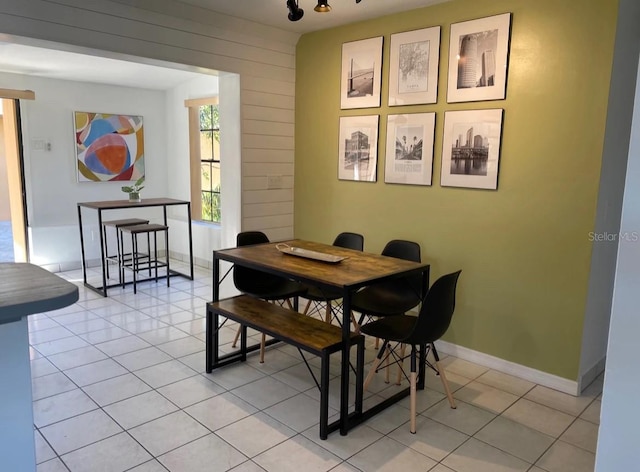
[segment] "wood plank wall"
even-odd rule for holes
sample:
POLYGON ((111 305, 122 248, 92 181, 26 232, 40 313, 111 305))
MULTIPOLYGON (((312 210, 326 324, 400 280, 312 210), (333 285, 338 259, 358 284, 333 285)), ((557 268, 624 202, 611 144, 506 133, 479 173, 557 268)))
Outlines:
POLYGON ((0 38, 30 44, 33 39, 58 42, 61 48, 77 51, 76 46, 240 74, 241 91, 242 143, 242 230, 265 230, 272 240, 293 237, 294 106, 295 100, 295 48, 299 35, 170 0, 0 0, 0 38), (268 175, 282 176, 282 189, 267 189, 268 175))

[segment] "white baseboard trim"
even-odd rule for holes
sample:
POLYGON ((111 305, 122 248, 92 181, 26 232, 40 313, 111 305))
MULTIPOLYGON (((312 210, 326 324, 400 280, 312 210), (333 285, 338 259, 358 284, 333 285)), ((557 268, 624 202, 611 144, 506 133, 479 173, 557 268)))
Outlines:
POLYGON ((578 382, 566 379, 509 361, 441 340, 436 343, 439 352, 457 357, 495 370, 507 374, 512 375, 561 392, 576 396, 579 396, 578 382))
POLYGON ((589 369, 584 373, 579 376, 578 385, 579 392, 581 392, 587 387, 605 370, 606 360, 606 356, 605 356, 597 362, 589 369))

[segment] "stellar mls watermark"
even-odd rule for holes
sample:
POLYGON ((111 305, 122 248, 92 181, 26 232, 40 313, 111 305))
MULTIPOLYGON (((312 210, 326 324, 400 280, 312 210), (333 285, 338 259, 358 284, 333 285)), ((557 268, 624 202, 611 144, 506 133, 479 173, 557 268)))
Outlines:
POLYGON ((636 231, 626 231, 617 233, 609 232, 588 232, 588 238, 590 242, 636 242, 640 241, 640 232, 636 231))

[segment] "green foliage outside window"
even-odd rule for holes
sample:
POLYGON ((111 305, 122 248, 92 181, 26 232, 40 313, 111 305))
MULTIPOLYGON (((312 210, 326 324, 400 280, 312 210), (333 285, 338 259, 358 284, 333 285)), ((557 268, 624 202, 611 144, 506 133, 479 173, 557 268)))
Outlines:
POLYGON ((206 221, 217 222, 221 222, 220 200, 219 185, 215 189, 216 192, 210 192, 202 191, 202 220, 206 221))
POLYGON ((220 141, 219 118, 219 108, 215 105, 204 105, 199 108, 200 128, 201 172, 202 220, 206 221, 217 222, 221 222, 220 201, 220 164, 219 145, 220 141))

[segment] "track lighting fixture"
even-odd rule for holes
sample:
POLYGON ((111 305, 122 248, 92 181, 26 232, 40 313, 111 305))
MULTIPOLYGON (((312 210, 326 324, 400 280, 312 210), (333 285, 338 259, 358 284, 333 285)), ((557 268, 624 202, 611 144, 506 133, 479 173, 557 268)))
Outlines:
MULTIPOLYGON (((300 8, 298 4, 299 0, 287 0, 286 4, 289 11, 288 17, 290 21, 297 21, 301 19, 304 14, 304 10, 300 8)), ((314 7, 314 11, 323 13, 331 11, 331 7, 329 4, 328 0, 318 0, 316 6, 314 7)), ((362 0, 355 0, 357 5, 362 0)))
POLYGON ((297 0, 287 0, 286 4, 289 10, 288 19, 291 21, 298 21, 303 17, 304 13, 303 9, 299 8, 297 0))
POLYGON ((315 8, 314 6, 314 11, 319 12, 327 12, 331 11, 331 7, 326 0, 319 0, 315 8))

